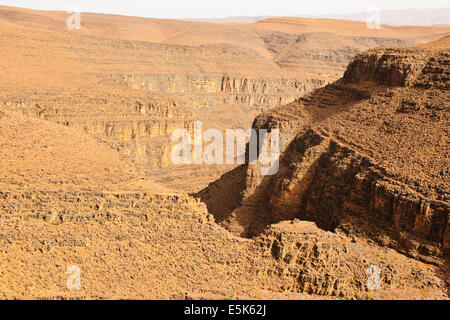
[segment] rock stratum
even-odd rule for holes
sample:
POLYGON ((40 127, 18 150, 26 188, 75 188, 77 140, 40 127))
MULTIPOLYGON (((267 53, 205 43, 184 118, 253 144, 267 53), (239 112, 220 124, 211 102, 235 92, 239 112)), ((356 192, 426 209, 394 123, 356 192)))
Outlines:
POLYGON ((448 154, 449 101, 449 37, 425 46, 406 48, 391 48, 370 50, 356 56, 349 65, 342 79, 310 93, 290 104, 270 110, 257 117, 252 125, 257 129, 279 129, 283 135, 284 150, 280 160, 280 169, 276 175, 261 177, 258 165, 244 165, 227 174, 196 195, 207 205, 218 221, 235 233, 248 237, 255 237, 262 233, 273 223, 295 219, 314 221, 321 229, 333 232, 341 232, 349 236, 361 237, 380 246, 392 248, 406 255, 425 262, 442 266, 448 283, 448 257, 450 252, 448 154), (224 191, 232 183, 237 189, 224 191))
POLYGON ((448 299, 449 212, 448 183, 449 61, 447 27, 384 27, 376 32, 357 22, 280 18, 263 20, 250 24, 215 24, 82 13, 82 29, 65 30, 66 13, 0 7, 0 41, 3 52, 0 62, 0 298, 7 299, 375 299, 448 299), (283 150, 278 174, 262 178, 256 165, 200 166, 175 166, 170 163, 171 131, 181 128, 192 130, 195 120, 202 120, 205 127, 223 129, 230 128, 281 129, 283 150), (75 266, 80 268, 80 288, 71 291, 66 284, 75 266), (367 282, 377 268, 380 272, 380 289, 369 290, 367 282), (364 50, 381 46, 393 47, 364 50))
POLYGON ((202 120, 204 129, 250 128, 254 118, 263 111, 292 102, 303 95, 340 78, 351 58, 364 50, 381 46, 406 46, 437 39, 450 32, 449 27, 400 27, 384 26, 379 30, 369 30, 364 23, 334 20, 322 20, 283 18, 273 18, 252 23, 227 23, 221 24, 186 21, 150 19, 86 13, 81 13, 81 29, 67 30, 66 23, 69 15, 63 12, 36 11, 2 6, 0 10, 1 47, 4 53, 0 61, 2 91, 0 99, 9 109, 86 130, 105 140, 131 159, 145 176, 168 187, 190 192, 199 190, 231 168, 224 166, 200 166, 188 168, 192 180, 183 175, 186 169, 171 165, 168 143, 172 128, 192 127, 194 120, 202 120))

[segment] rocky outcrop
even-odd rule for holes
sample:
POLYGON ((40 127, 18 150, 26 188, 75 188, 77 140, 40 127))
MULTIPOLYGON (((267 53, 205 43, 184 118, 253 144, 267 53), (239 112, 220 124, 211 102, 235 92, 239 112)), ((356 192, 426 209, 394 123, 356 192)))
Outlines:
MULTIPOLYGON (((443 49, 379 49, 358 55, 349 66, 343 79, 307 95, 288 105, 275 108, 258 116, 253 124, 256 129, 280 129, 286 139, 278 173, 273 176, 261 176, 259 165, 248 165, 243 169, 245 186, 240 192, 239 204, 229 205, 218 214, 221 222, 231 230, 245 236, 252 237, 262 233, 267 226, 280 221, 296 219, 314 221, 322 229, 365 238, 381 246, 390 247, 420 260, 439 265, 446 261, 450 253, 449 240, 449 218, 450 208, 446 178, 448 162, 440 151, 445 140, 445 123, 449 120, 448 97, 448 51, 443 49), (409 109, 405 102, 409 99, 415 100, 409 109), (390 149, 393 140, 400 144, 390 149)), ((211 202, 220 201, 208 188, 198 193, 215 215, 211 202)), ((208 187, 218 195, 223 182, 218 181, 208 187)))
POLYGON ((439 278, 435 276, 433 268, 424 268, 422 264, 413 261, 390 250, 386 250, 370 244, 359 238, 349 238, 342 234, 323 231, 311 222, 297 220, 276 223, 255 239, 261 246, 258 251, 262 257, 272 257, 276 263, 265 272, 270 276, 275 275, 285 280, 278 284, 282 290, 329 296, 334 296, 347 299, 369 299, 380 298, 388 292, 399 292, 406 291, 413 296, 426 289, 431 291, 438 290, 440 283, 439 278))
POLYGON ((372 50, 359 55, 351 62, 344 75, 343 80, 348 83, 352 82, 371 81, 379 85, 430 88, 448 90, 450 82, 450 72, 448 68, 450 61, 450 54, 444 50, 437 50, 430 59, 430 55, 422 49, 414 48, 392 48, 383 50, 372 50))
POLYGON ((324 85, 326 81, 313 79, 307 80, 285 79, 255 79, 225 75, 210 76, 206 75, 168 74, 149 74, 145 75, 128 75, 124 76, 122 81, 128 86, 135 89, 145 89, 151 92, 160 92, 174 95, 188 104, 193 106, 210 107, 221 105, 241 105, 244 107, 261 107, 268 108, 285 104, 291 102, 300 96, 314 89, 324 85))

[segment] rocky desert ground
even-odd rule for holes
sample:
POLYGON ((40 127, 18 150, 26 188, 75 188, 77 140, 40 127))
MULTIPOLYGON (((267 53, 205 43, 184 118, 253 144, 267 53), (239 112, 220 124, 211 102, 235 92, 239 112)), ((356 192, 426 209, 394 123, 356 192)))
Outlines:
POLYGON ((0 6, 0 285, 1 299, 448 299, 450 283, 450 164, 449 160, 450 88, 450 26, 388 26, 372 30, 363 22, 327 19, 269 18, 249 23, 216 23, 81 13, 81 29, 67 29, 67 12, 39 11, 0 6), (261 166, 248 160, 243 164, 175 164, 171 161, 172 131, 179 129, 195 132, 195 121, 201 121, 204 129, 266 129, 269 137, 281 133, 279 169, 274 175, 261 175, 261 166))

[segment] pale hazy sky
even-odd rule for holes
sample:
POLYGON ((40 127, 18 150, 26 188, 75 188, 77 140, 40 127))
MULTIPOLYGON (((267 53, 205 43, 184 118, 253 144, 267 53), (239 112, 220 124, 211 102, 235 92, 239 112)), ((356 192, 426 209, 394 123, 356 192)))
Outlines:
POLYGON ((20 0, 5 1, 0 0, 0 4, 36 9, 65 11, 69 8, 74 6, 79 8, 82 12, 91 12, 110 13, 145 17, 168 18, 214 18, 230 16, 256 16, 261 15, 284 16, 296 16, 316 14, 342 14, 366 11, 370 6, 375 6, 383 10, 414 8, 436 8, 449 7, 449 0, 354 0, 350 1, 338 0, 311 0, 307 1, 297 0, 162 0, 158 1, 140 0, 126 0, 122 1, 108 0, 20 0))

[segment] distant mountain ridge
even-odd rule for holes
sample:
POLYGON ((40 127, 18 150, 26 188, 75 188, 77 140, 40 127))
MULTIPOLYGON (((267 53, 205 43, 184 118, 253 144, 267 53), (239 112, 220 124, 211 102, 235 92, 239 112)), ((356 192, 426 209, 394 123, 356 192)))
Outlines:
MULTIPOLYGON (((389 10, 380 10, 380 23, 394 26, 407 25, 427 26, 440 25, 450 25, 450 7, 445 8, 417 9, 389 10)), ((276 17, 274 16, 229 16, 231 17, 217 18, 200 18, 183 19, 181 20, 217 23, 254 23, 263 20, 276 17)), ((333 14, 311 15, 294 15, 294 17, 313 18, 313 19, 324 18, 329 18, 364 22, 375 13, 372 10, 367 12, 360 12, 349 14, 333 14)))

